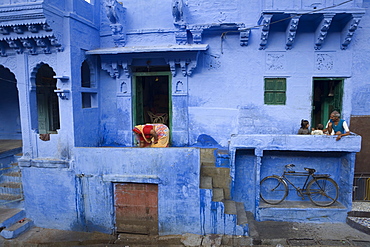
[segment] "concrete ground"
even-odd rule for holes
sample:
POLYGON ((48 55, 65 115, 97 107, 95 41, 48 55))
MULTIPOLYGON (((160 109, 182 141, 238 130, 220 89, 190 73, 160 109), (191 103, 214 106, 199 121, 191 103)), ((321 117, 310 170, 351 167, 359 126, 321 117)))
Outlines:
POLYGON ((202 236, 193 234, 189 234, 170 236, 153 236, 151 237, 140 235, 121 234, 116 236, 96 232, 92 233, 67 231, 47 229, 35 227, 15 239, 7 240, 0 236, 0 246, 8 247, 75 246, 133 246, 219 246, 250 246, 254 245, 263 246, 358 246, 370 246, 370 235, 357 230, 344 223, 335 223, 337 224, 325 223, 321 224, 267 221, 263 222, 258 222, 254 225, 255 229, 258 233, 250 237, 232 236, 212 235, 202 236))

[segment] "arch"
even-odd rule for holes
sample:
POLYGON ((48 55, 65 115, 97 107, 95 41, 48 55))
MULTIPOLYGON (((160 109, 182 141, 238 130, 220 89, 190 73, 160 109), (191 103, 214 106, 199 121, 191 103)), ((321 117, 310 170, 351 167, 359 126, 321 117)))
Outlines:
POLYGON ((34 69, 31 74, 31 95, 30 100, 31 108, 31 123, 32 129, 35 129, 37 133, 42 134, 56 134, 58 129, 60 128, 59 109, 59 103, 58 98, 54 90, 57 89, 56 85, 57 81, 54 77, 56 74, 52 68, 48 64, 40 63, 34 69))
POLYGON ((81 87, 91 88, 95 88, 96 87, 95 78, 95 72, 93 62, 89 59, 85 59, 81 64, 81 87))
POLYGON ((1 65, 0 66, 0 105, 3 107, 0 107, 0 116, 5 116, 0 119, 0 139, 17 139, 17 140, 22 138, 21 133, 21 127, 19 102, 19 98, 16 78, 14 74, 7 68, 1 65))

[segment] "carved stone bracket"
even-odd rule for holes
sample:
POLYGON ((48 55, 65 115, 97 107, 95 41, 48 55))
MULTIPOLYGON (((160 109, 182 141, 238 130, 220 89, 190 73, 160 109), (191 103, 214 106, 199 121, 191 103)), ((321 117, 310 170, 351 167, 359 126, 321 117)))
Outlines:
POLYGON ((295 39, 296 33, 298 26, 300 16, 295 16, 293 17, 292 17, 286 31, 286 37, 287 35, 286 42, 286 50, 288 50, 292 49, 292 45, 293 45, 295 39))
POLYGON ((323 13, 323 18, 320 23, 316 31, 315 36, 315 50, 320 50, 322 45, 326 39, 327 33, 331 24, 332 20, 335 15, 335 13, 325 13, 324 15, 323 13))
POLYGON ((120 3, 115 0, 105 0, 104 3, 105 8, 107 17, 111 24, 110 25, 114 42, 117 47, 124 47, 126 43, 126 26, 125 22, 126 16, 126 8, 123 7, 120 3))
POLYGON ((0 27, 0 46, 2 50, 1 56, 7 56, 7 50, 13 49, 18 54, 28 51, 28 53, 32 55, 36 55, 40 53, 49 54, 54 50, 59 52, 63 51, 63 49, 57 38, 49 30, 48 33, 43 29, 41 24, 36 25, 27 25, 20 27, 15 28, 7 27, 0 27))
POLYGON ((131 76, 131 69, 130 71, 131 59, 130 61, 114 60, 116 61, 111 60, 107 61, 102 61, 101 65, 103 70, 107 71, 113 79, 114 78, 121 78, 122 73, 123 74, 128 78, 131 76))
POLYGON ((187 36, 187 32, 186 30, 184 31, 179 31, 175 33, 176 41, 176 43, 180 45, 184 45, 188 43, 187 36))
POLYGON ((191 33, 193 37, 193 41, 195 44, 199 44, 202 43, 202 34, 204 29, 203 26, 192 26, 190 30, 191 33))
POLYGON ((343 50, 347 49, 348 46, 351 42, 354 34, 360 22, 363 15, 364 14, 352 14, 352 18, 347 24, 343 30, 342 34, 341 49, 343 50))
POLYGON ((262 50, 266 49, 267 41, 269 33, 271 19, 273 15, 269 14, 265 14, 261 17, 263 18, 259 21, 261 22, 260 25, 262 25, 261 36, 261 40, 259 49, 262 50))
POLYGON ((173 77, 176 77, 177 74, 176 69, 177 66, 180 67, 183 76, 191 76, 193 72, 197 65, 197 61, 198 53, 195 57, 191 58, 185 58, 171 59, 167 59, 167 63, 169 64, 171 72, 173 77))
POLYGON ((240 45, 243 46, 247 46, 248 44, 251 31, 250 29, 239 29, 240 33, 240 45))

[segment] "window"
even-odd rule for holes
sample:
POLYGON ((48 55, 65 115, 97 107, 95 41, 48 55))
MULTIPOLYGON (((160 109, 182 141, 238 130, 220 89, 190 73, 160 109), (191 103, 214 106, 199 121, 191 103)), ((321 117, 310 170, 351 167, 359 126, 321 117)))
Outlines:
POLYGON ((285 105, 286 99, 286 78, 265 78, 265 84, 264 99, 264 103, 268 105, 285 105))
POLYGON ((90 88, 91 87, 90 70, 89 66, 86 60, 82 63, 81 70, 81 86, 84 87, 90 88))
POLYGON ((38 122, 38 126, 39 134, 56 134, 58 129, 60 128, 59 111, 59 106, 57 94, 54 91, 56 87, 57 80, 53 78, 55 74, 52 68, 45 64, 38 69, 36 76, 36 88, 37 102, 38 122))
POLYGON ((82 63, 81 68, 81 84, 82 90, 81 94, 82 102, 82 108, 96 108, 98 107, 97 102, 97 94, 95 85, 93 82, 94 74, 92 73, 91 72, 89 63, 86 60, 82 63))

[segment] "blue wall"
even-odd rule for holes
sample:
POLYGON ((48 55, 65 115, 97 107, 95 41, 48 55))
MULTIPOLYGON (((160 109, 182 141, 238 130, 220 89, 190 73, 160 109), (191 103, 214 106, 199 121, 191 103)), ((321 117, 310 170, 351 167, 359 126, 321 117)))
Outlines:
MULTIPOLYGON (((10 31, 22 49, 10 47, 4 38, 8 34, 0 34, 3 49, 0 64, 16 76, 19 96, 17 100, 15 85, 7 87, 0 79, 1 99, 9 97, 0 107, 0 131, 17 132, 19 125, 16 114, 19 110, 22 121, 23 156, 21 160, 25 195, 25 209, 38 227, 109 232, 114 232, 113 183, 124 182, 155 183, 159 185, 159 234, 203 233, 220 233, 243 234, 243 229, 236 225, 236 215, 224 215, 224 203, 212 201, 212 191, 199 188, 200 155, 198 148, 187 148, 196 144, 200 135, 207 135, 230 154, 231 195, 233 200, 240 202, 260 220, 322 221, 328 214, 327 221, 341 221, 350 208, 354 162, 354 155, 361 148, 361 137, 354 135, 348 136, 339 141, 327 136, 296 136, 301 119, 312 119, 313 78, 343 79, 342 117, 349 122, 352 115, 369 115, 369 59, 370 49, 367 43, 370 38, 369 1, 356 0, 327 11, 337 14, 319 47, 322 14, 309 11, 330 6, 332 1, 325 1, 312 5, 312 1, 244 1, 183 1, 183 16, 177 21, 172 14, 173 0, 125 1, 117 6, 117 23, 108 20, 104 1, 95 1, 90 4, 82 0, 17 1, 24 14, 22 21, 10 1, 0 1, 0 16, 11 26, 22 25, 24 34, 10 31), (155 149, 132 149, 133 102, 133 70, 148 66, 169 66, 172 109, 172 144, 182 148, 155 149), (310 215, 307 209, 261 208, 257 189, 259 182, 266 174, 281 173, 284 164, 295 162, 298 170, 308 165, 322 172, 329 172, 340 185, 340 207, 335 209, 313 209, 310 215), (35 75, 42 64, 48 64, 58 77, 57 88, 67 92, 67 97, 59 97, 60 129, 47 142, 40 140, 37 130, 37 111, 35 89, 35 75), (285 105, 268 105, 264 103, 264 78, 286 77, 287 85, 285 105), (292 13, 307 13, 301 19, 296 33, 291 33, 287 21, 267 26, 259 26, 269 18, 269 13, 275 13, 272 20, 276 20, 292 13), (350 26, 340 20, 341 15, 347 21, 362 17, 348 47, 340 47, 347 34, 350 26), (86 60, 90 66, 91 88, 81 87, 81 65, 86 60), (30 22, 49 24, 51 30, 28 31, 30 22), (82 95, 90 94, 93 101, 92 107, 83 108, 82 95), (50 50, 36 45, 36 40, 47 36, 50 50), (19 41, 30 38, 35 50, 29 49, 19 41), (296 36, 291 47, 287 48, 287 34, 296 36), (250 27, 250 35, 239 33, 250 27), (10 122, 4 120, 3 115, 9 115, 10 122), (60 45, 50 45, 56 39, 60 45), (176 91, 177 85, 182 85, 182 90, 176 91), (268 34, 267 43, 262 38, 268 34)), ((288 200, 298 200, 292 193, 288 200)))

